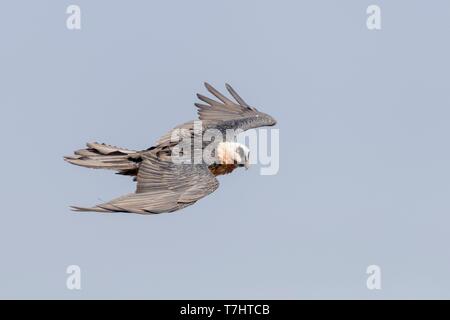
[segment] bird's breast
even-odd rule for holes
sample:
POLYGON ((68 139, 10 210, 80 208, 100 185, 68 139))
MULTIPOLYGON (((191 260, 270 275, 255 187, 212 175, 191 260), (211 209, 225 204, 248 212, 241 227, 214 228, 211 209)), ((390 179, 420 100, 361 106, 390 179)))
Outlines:
POLYGON ((209 166, 209 169, 213 175, 217 176, 231 173, 233 170, 237 168, 238 167, 234 164, 215 164, 209 166))

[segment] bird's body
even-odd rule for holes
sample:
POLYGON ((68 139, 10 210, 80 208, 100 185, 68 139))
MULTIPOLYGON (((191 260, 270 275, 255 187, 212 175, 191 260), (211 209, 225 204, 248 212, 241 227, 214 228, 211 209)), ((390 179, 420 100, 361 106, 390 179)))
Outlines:
POLYGON ((276 121, 271 117, 247 105, 228 84, 227 89, 236 100, 237 104, 224 96, 206 83, 207 90, 222 102, 216 101, 198 94, 199 99, 210 105, 197 104, 200 121, 196 120, 179 125, 164 135, 151 147, 145 150, 139 151, 130 150, 109 145, 96 143, 88 143, 87 148, 75 151, 74 155, 65 157, 66 161, 73 164, 90 168, 115 170, 118 174, 134 176, 137 183, 137 188, 135 193, 123 196, 106 203, 90 208, 72 207, 77 211, 118 212, 129 212, 145 214, 153 213, 172 212, 192 204, 215 190, 219 185, 216 176, 230 173, 238 167, 243 166, 248 167, 249 161, 249 150, 244 145, 228 140, 218 142, 214 150, 214 162, 208 162, 203 159, 203 155, 209 145, 208 141, 201 140, 199 145, 194 141, 198 134, 202 135, 210 129, 221 133, 225 135, 230 129, 244 131, 251 128, 274 125, 276 121), (186 150, 179 152, 181 141, 173 138, 175 133, 188 142, 193 141, 190 155, 181 162, 174 161, 174 155, 183 154, 186 150), (202 156, 199 161, 193 157, 197 154, 202 156))

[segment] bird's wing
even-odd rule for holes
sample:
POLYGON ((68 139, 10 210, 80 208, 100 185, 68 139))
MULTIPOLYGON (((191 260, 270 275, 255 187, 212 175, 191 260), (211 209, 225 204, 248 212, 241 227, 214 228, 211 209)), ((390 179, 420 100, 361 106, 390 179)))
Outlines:
POLYGON ((227 89, 236 102, 230 100, 209 84, 205 83, 206 89, 220 101, 209 98, 197 93, 197 97, 207 104, 195 103, 195 105, 198 109, 199 120, 202 120, 218 122, 218 125, 225 123, 235 129, 247 130, 253 128, 275 125, 276 121, 273 118, 266 114, 259 111, 255 108, 248 105, 229 84, 225 84, 227 89))
POLYGON ((172 140, 172 134, 173 136, 175 130, 179 130, 178 135, 179 139, 191 137, 194 133, 194 121, 190 121, 188 122, 187 122, 177 126, 169 131, 158 139, 154 147, 154 148, 158 147, 160 148, 164 146, 164 147, 171 146, 178 144, 179 140, 176 139, 172 140))
POLYGON ((92 208, 73 207, 74 210, 79 211, 116 212, 127 212, 144 214, 155 213, 172 212, 188 206, 192 204, 216 190, 219 186, 219 182, 204 164, 174 164, 171 160, 165 161, 160 159, 150 152, 143 155, 143 159, 138 172, 136 193, 123 196, 106 203, 98 205, 92 208))
POLYGON ((251 128, 255 128, 265 126, 271 126, 276 123, 275 119, 268 115, 259 111, 255 108, 248 105, 236 92, 228 83, 226 86, 227 90, 236 101, 236 103, 223 95, 206 82, 205 85, 206 89, 220 101, 217 101, 197 93, 197 97, 207 104, 195 103, 195 105, 198 109, 199 120, 190 121, 177 126, 169 131, 158 139, 154 146, 149 149, 158 153, 162 152, 166 152, 170 155, 171 148, 179 143, 180 139, 191 138, 195 135, 195 125, 201 126, 202 134, 207 128, 224 129, 232 129, 245 131, 251 128))

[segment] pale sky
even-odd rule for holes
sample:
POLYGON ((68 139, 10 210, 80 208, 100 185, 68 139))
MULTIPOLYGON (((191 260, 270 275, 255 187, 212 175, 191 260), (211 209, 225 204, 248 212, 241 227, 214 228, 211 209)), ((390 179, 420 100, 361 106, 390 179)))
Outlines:
POLYGON ((0 298, 210 298, 278 299, 327 298, 450 298, 450 257, 448 252, 450 215, 449 95, 450 49, 448 39, 450 3, 446 1, 281 1, 91 1, 3 1, 0 7, 0 89, 2 153, 1 164, 2 211, 0 217, 0 298), (222 89, 225 82, 231 83, 246 101, 277 118, 280 138, 280 167, 277 175, 261 176, 259 165, 220 178, 221 187, 211 195, 178 213, 147 216, 124 214, 73 214, 69 205, 93 205, 135 190, 130 178, 68 165, 62 158, 92 140, 134 149, 145 149, 174 125, 196 118, 195 93, 204 93, 204 80, 222 89), (366 8, 373 3, 381 7, 381 30, 369 31, 366 26, 366 8), (81 7, 81 30, 66 29, 66 7, 73 3, 81 7), (77 264, 81 270, 81 290, 66 289, 66 267, 77 264), (382 290, 368 290, 366 268, 371 265, 380 266, 382 290))

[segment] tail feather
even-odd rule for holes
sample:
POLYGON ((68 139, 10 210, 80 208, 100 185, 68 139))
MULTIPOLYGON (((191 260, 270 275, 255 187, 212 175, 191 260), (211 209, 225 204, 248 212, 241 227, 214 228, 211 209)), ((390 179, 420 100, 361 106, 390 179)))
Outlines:
POLYGON ((71 210, 77 212, 96 212, 109 213, 112 211, 104 209, 99 207, 95 207, 89 208, 85 207, 71 206, 71 210))
POLYGON ((118 174, 131 175, 136 176, 139 164, 142 160, 140 152, 94 142, 95 143, 87 143, 87 148, 75 151, 73 155, 64 157, 64 160, 72 164, 84 167, 98 169, 103 169, 116 170, 118 174))

